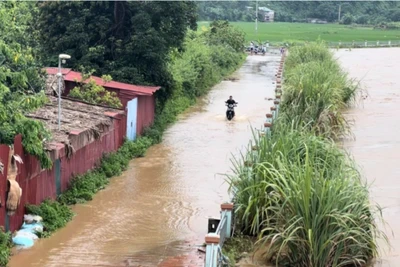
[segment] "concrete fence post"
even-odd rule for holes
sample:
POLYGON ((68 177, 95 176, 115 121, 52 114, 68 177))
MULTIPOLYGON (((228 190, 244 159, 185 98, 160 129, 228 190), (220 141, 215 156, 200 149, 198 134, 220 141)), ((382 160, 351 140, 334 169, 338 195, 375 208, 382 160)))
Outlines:
POLYGON ((391 41, 388 41, 388 45, 391 46, 391 41))
POLYGON ((368 42, 366 40, 365 42, 365 47, 369 46, 368 45, 368 42))
POLYGON ((271 113, 267 113, 266 116, 266 121, 264 122, 268 123, 272 123, 272 121, 273 115, 271 113))
POLYGON ((220 240, 220 236, 214 233, 210 233, 206 235, 205 240, 206 246, 206 250, 205 267, 217 267, 218 259, 218 249, 220 240))
POLYGON ((274 103, 274 105, 276 109, 276 115, 275 116, 277 117, 279 113, 279 102, 280 104, 279 100, 275 100, 274 103))
POLYGON ((377 46, 379 46, 379 39, 376 43, 377 46))
MULTIPOLYGON (((221 216, 223 213, 223 211, 226 211, 227 220, 226 235, 227 238, 230 238, 232 233, 232 226, 233 212, 234 204, 232 203, 223 203, 225 204, 221 204, 221 216)), ((222 221, 222 218, 221 219, 222 221)))
POLYGON ((277 119, 276 118, 276 107, 272 106, 274 107, 269 108, 271 109, 272 117, 273 115, 273 120, 277 119))
MULTIPOLYGON (((272 122, 265 122, 264 125, 266 135, 269 137, 271 133, 272 122)), ((273 115, 271 114, 270 114, 271 116, 273 115)))

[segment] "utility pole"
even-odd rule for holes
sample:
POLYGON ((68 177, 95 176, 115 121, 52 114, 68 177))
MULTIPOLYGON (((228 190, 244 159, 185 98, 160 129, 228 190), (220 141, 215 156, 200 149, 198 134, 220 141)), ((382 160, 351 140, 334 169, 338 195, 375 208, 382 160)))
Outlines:
POLYGON ((338 23, 340 23, 341 15, 341 4, 339 4, 339 8, 338 17, 338 23))
POLYGON ((255 25, 256 35, 258 32, 258 0, 256 0, 256 16, 255 25))
POLYGON ((58 79, 58 130, 61 131, 61 93, 62 95, 61 88, 62 71, 61 67, 63 62, 64 64, 66 60, 66 59, 70 59, 72 57, 66 54, 60 54, 59 57, 58 71, 57 75, 58 79))

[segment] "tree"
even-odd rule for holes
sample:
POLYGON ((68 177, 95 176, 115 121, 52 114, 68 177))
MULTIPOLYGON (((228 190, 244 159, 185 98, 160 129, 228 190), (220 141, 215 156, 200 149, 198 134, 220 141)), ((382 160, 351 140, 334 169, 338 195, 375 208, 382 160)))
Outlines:
POLYGON ((354 18, 351 14, 347 13, 343 16, 342 21, 342 23, 346 25, 349 25, 353 23, 354 19, 354 18))
POLYGON ((400 21, 400 8, 399 8, 395 10, 392 10, 390 17, 392 21, 400 21))
POLYGON ((16 135, 21 133, 23 137, 22 141, 25 151, 32 155, 37 156, 41 162, 43 167, 49 168, 52 164, 48 156, 44 150, 43 142, 49 139, 50 135, 41 122, 26 118, 24 114, 29 112, 43 105, 47 99, 42 91, 41 93, 34 93, 41 90, 41 87, 37 88, 34 86, 43 86, 38 82, 42 81, 38 74, 39 70, 34 68, 27 72, 30 67, 26 64, 31 62, 31 56, 27 54, 17 46, 9 46, 0 40, 0 144, 12 144, 16 135))
POLYGON ((41 161, 42 167, 49 168, 53 164, 44 149, 44 141, 50 140, 50 135, 41 122, 26 117, 25 114, 45 104, 47 99, 43 92, 45 84, 44 77, 41 67, 37 62, 36 52, 38 47, 36 40, 36 32, 32 26, 32 18, 37 10, 32 2, 24 2, 11 1, 9 2, 0 2, 0 144, 13 144, 15 135, 22 134, 22 144, 26 152, 37 157, 41 161))
POLYGON ((109 74, 120 82, 163 85, 163 89, 158 95, 165 99, 171 93, 172 79, 166 67, 170 50, 174 48, 182 49, 182 44, 188 28, 196 29, 196 7, 194 2, 179 1, 175 2, 129 2, 125 1, 105 2, 63 2, 45 2, 40 5, 39 27, 41 31, 41 43, 43 47, 43 56, 50 54, 46 62, 56 64, 56 56, 62 52, 70 54, 73 58, 69 61, 70 67, 77 68, 84 66, 95 70, 97 75, 109 74))
POLYGON ((13 0, 9 1, 0 1, 0 39, 8 44, 15 43, 19 44, 23 49, 33 49, 35 52, 38 47, 37 36, 38 32, 34 25, 34 19, 38 13, 38 9, 34 2, 24 2, 13 0))
POLYGON ((210 24, 210 30, 207 34, 208 38, 208 42, 212 45, 225 45, 229 47, 235 51, 238 52, 242 51, 245 40, 245 35, 243 31, 236 28, 230 25, 228 21, 215 21, 210 24))
POLYGON ((356 23, 359 24, 368 24, 368 16, 364 15, 361 16, 360 16, 356 19, 356 23))

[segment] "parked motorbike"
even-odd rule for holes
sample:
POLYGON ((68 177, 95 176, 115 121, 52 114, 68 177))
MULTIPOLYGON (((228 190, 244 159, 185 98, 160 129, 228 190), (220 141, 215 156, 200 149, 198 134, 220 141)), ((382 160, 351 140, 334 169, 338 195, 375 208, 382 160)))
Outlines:
POLYGON ((255 54, 257 55, 259 51, 259 47, 257 46, 255 46, 254 51, 255 54))
POLYGON ((226 116, 229 121, 232 120, 235 115, 234 108, 234 107, 238 106, 236 104, 239 104, 237 103, 235 104, 227 104, 225 105, 228 106, 227 113, 226 111, 226 116))

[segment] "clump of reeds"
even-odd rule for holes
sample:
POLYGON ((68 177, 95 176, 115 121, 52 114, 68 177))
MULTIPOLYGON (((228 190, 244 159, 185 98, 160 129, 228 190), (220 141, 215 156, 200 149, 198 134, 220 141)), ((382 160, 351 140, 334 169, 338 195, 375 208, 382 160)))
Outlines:
POLYGON ((280 264, 287 264, 291 266, 362 266, 377 254, 376 237, 381 234, 376 227, 375 218, 380 208, 371 206, 368 196, 368 188, 362 181, 360 174, 350 156, 340 149, 329 139, 314 135, 307 130, 294 129, 288 126, 280 133, 274 132, 271 138, 255 136, 252 144, 257 143, 258 151, 249 149, 248 154, 234 161, 234 175, 227 178, 235 195, 236 219, 240 222, 241 232, 260 237, 260 245, 270 245, 266 258, 280 264), (243 166, 243 161, 252 161, 252 167, 243 166))
POLYGON ((285 73, 283 98, 281 110, 282 116, 290 121, 294 120, 297 125, 306 126, 318 134, 336 139, 349 134, 349 125, 341 111, 353 102, 356 92, 357 87, 355 83, 347 77, 346 73, 342 71, 340 67, 329 50, 320 43, 305 46, 292 49, 285 65, 285 73))

